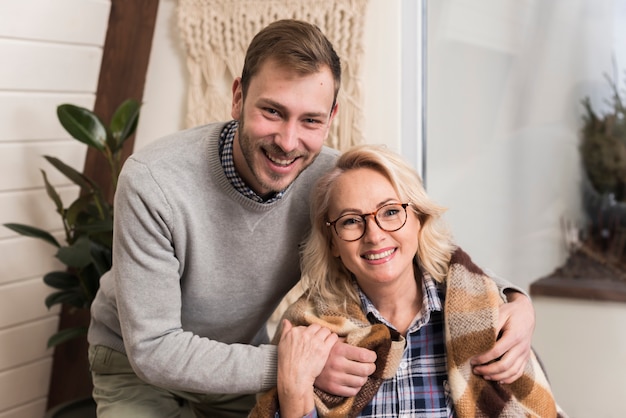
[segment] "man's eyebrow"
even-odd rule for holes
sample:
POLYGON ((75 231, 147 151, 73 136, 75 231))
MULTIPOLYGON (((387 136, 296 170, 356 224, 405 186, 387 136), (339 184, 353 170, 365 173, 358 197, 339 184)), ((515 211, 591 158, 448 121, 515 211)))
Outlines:
MULTIPOLYGON (((279 111, 284 114, 289 114, 289 113, 286 107, 280 103, 268 98, 260 98, 257 102, 257 106, 267 106, 275 109, 279 111)), ((323 117, 327 117, 328 115, 326 111, 322 111, 320 112, 306 112, 301 116, 308 117, 318 118, 323 117)))
POLYGON ((258 107, 259 106, 266 106, 270 107, 275 108, 282 111, 286 108, 284 106, 278 102, 268 98, 259 98, 257 102, 258 107))

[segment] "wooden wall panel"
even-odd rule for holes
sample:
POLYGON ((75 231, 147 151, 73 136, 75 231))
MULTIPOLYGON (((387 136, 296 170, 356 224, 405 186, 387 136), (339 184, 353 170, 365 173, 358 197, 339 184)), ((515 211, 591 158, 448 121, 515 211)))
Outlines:
POLYGON ((16 62, 20 65, 0 65, 0 89, 11 90, 40 91, 91 92, 96 88, 98 79, 102 52, 100 48, 93 46, 72 45, 48 43, 36 41, 9 39, 0 39, 0 54, 3 58, 3 62, 16 62))
MULTIPOLYGON (((60 215, 56 213, 53 202, 49 199, 44 189, 34 189, 30 190, 0 193, 0 218, 5 222, 20 223, 35 226, 47 230, 61 230, 62 226, 61 222, 60 215)), ((56 188, 66 207, 78 196, 79 192, 78 186, 65 186, 56 188)), ((0 226, 0 239, 19 236, 11 230, 7 228, 0 226)))
POLYGON ((0 144, 0 165, 2 171, 8 175, 0 176, 0 191, 8 191, 21 190, 45 187, 40 169, 45 170, 51 183, 55 185, 62 185, 73 184, 67 178, 43 158, 44 154, 58 158, 80 172, 85 159, 85 152, 86 146, 74 140, 54 142, 33 142, 0 144))
MULTIPOLYGON (((50 231, 63 242, 63 235, 58 216, 45 192, 40 168, 45 169, 67 203, 78 195, 77 188, 43 159, 44 154, 55 156, 80 171, 84 166, 86 147, 71 139, 57 120, 55 107, 65 102, 89 108, 94 107, 111 5, 111 0, 20 0, 16 1, 0 1, 0 104, 0 223, 19 222, 38 226, 50 231)), ((52 256, 57 249, 35 239, 18 236, 8 229, 0 227, 0 361, 0 418, 41 418, 46 408, 52 365, 51 350, 46 349, 46 340, 57 328, 59 308, 48 311, 43 300, 52 290, 43 283, 42 276, 48 271, 66 268, 52 256)))
POLYGON ((18 1, 6 1, 0 2, 0 35, 15 38, 44 40, 48 42, 54 41, 58 42, 103 45, 107 26, 110 2, 103 0, 20 0, 18 1))
MULTIPOLYGON (((49 311, 44 303, 45 297, 52 291, 49 287, 45 285, 40 277, 25 280, 0 286, 0 329, 14 326, 36 320, 52 316, 58 312, 58 306, 49 311)), ((13 362, 9 359, 5 359, 4 362, 13 362)), ((0 390, 0 397, 2 393, 0 390)))
POLYGON ((47 349, 47 339, 56 332, 58 324, 58 317, 52 316, 43 319, 0 330, 0 340, 5 342, 0 347, 0 371, 19 366, 39 360, 52 354, 52 349, 47 349))
MULTIPOLYGON (((27 237, 21 237, 0 240, 0 264, 3 269, 0 278, 0 284, 7 283, 34 277, 41 277, 47 272, 58 269, 64 269, 63 265, 55 258, 56 248, 40 240, 27 237)), ((57 232, 55 235, 58 241, 63 239, 62 232, 57 232)), ((38 296, 33 295, 31 299, 33 304, 39 301, 38 296)), ((0 287, 0 300, 5 297, 1 294, 5 289, 0 287)), ((28 304, 28 299, 23 301, 28 304)), ((2 318, 0 318, 0 325, 2 322, 2 318)), ((3 308, 0 305, 0 312, 3 308)))
POLYGON ((48 385, 50 378, 50 371, 51 357, 43 360, 17 368, 0 373, 0 411, 11 408, 20 406, 28 402, 37 401, 46 396, 48 389, 48 385), (28 390, 24 390, 27 386, 28 390))
POLYGON ((43 418, 46 408, 46 398, 41 398, 32 401, 24 405, 19 406, 11 409, 4 412, 0 412, 0 418, 43 418))
POLYGON ((92 109, 95 99, 95 93, 82 93, 78 94, 62 93, 28 92, 0 91, 0 124, 1 128, 0 143, 11 141, 31 141, 54 140, 70 137, 61 125, 56 115, 56 109, 59 104, 69 103, 92 109))

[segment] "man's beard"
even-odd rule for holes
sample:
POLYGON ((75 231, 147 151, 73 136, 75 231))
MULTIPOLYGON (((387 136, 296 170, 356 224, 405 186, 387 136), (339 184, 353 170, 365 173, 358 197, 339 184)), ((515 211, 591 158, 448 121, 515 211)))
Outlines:
MULTIPOLYGON (((250 136, 245 133, 245 125, 243 119, 239 121, 238 132, 239 145, 246 164, 253 176, 263 189, 268 191, 266 194, 281 192, 291 185, 300 175, 317 157, 317 155, 303 167, 300 170, 290 183, 281 188, 275 185, 286 177, 270 170, 268 173, 258 171, 254 164, 257 151, 265 154, 268 150, 256 146, 250 136), (264 181, 265 175, 269 177, 271 182, 264 181), (261 174, 265 174, 262 178, 261 174)), ((270 144, 269 155, 282 155, 284 159, 289 160, 297 156, 304 160, 309 159, 309 154, 302 155, 298 153, 286 153, 279 147, 274 144, 270 144)), ((264 158, 268 158, 267 155, 263 155, 264 158)))

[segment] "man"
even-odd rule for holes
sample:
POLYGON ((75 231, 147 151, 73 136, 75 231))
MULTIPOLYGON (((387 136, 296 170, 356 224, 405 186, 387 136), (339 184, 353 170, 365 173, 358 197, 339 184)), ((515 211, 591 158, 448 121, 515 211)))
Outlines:
MULTIPOLYGON (((244 417, 254 403, 254 394, 276 385, 276 348, 268 344, 265 322, 284 295, 300 278, 298 246, 309 229, 308 194, 315 180, 331 167, 337 153, 323 145, 337 110, 336 100, 341 78, 340 62, 331 44, 317 28, 304 22, 285 20, 271 24, 256 35, 248 49, 241 77, 233 81, 232 121, 201 126, 167 137, 134 154, 125 164, 116 192, 113 267, 101 280, 101 287, 93 304, 89 337, 93 380, 99 417, 174 417, 180 413, 179 401, 187 400, 198 416, 244 417)), ((478 365, 504 355, 500 361, 475 370, 497 380, 516 379, 527 359, 535 319, 532 307, 526 296, 519 294, 501 312, 504 338, 492 351, 476 359, 478 365)), ((375 353, 338 343, 316 385, 340 396, 354 395, 374 368, 375 353)))

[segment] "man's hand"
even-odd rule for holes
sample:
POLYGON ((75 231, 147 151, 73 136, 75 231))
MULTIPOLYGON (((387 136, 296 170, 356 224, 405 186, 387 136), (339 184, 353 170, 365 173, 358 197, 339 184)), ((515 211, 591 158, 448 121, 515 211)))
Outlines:
POLYGON ((337 335, 317 324, 294 327, 286 318, 282 323, 281 337, 278 347, 277 389, 279 397, 280 408, 282 417, 303 417, 315 408, 313 393, 313 384, 315 377, 319 375, 327 360, 329 354, 338 339, 337 335))
POLYGON ((332 349, 322 372, 315 381, 315 386, 324 391, 338 396, 349 397, 356 395, 368 378, 375 370, 376 353, 370 350, 350 345, 341 341, 337 341, 332 349))
POLYGON ((508 384, 513 382, 521 376, 530 357, 532 337, 535 325, 535 313, 530 299, 521 293, 514 291, 506 294, 510 303, 503 304, 499 309, 498 340, 492 349, 471 359, 474 373, 482 376, 486 379, 508 384))

